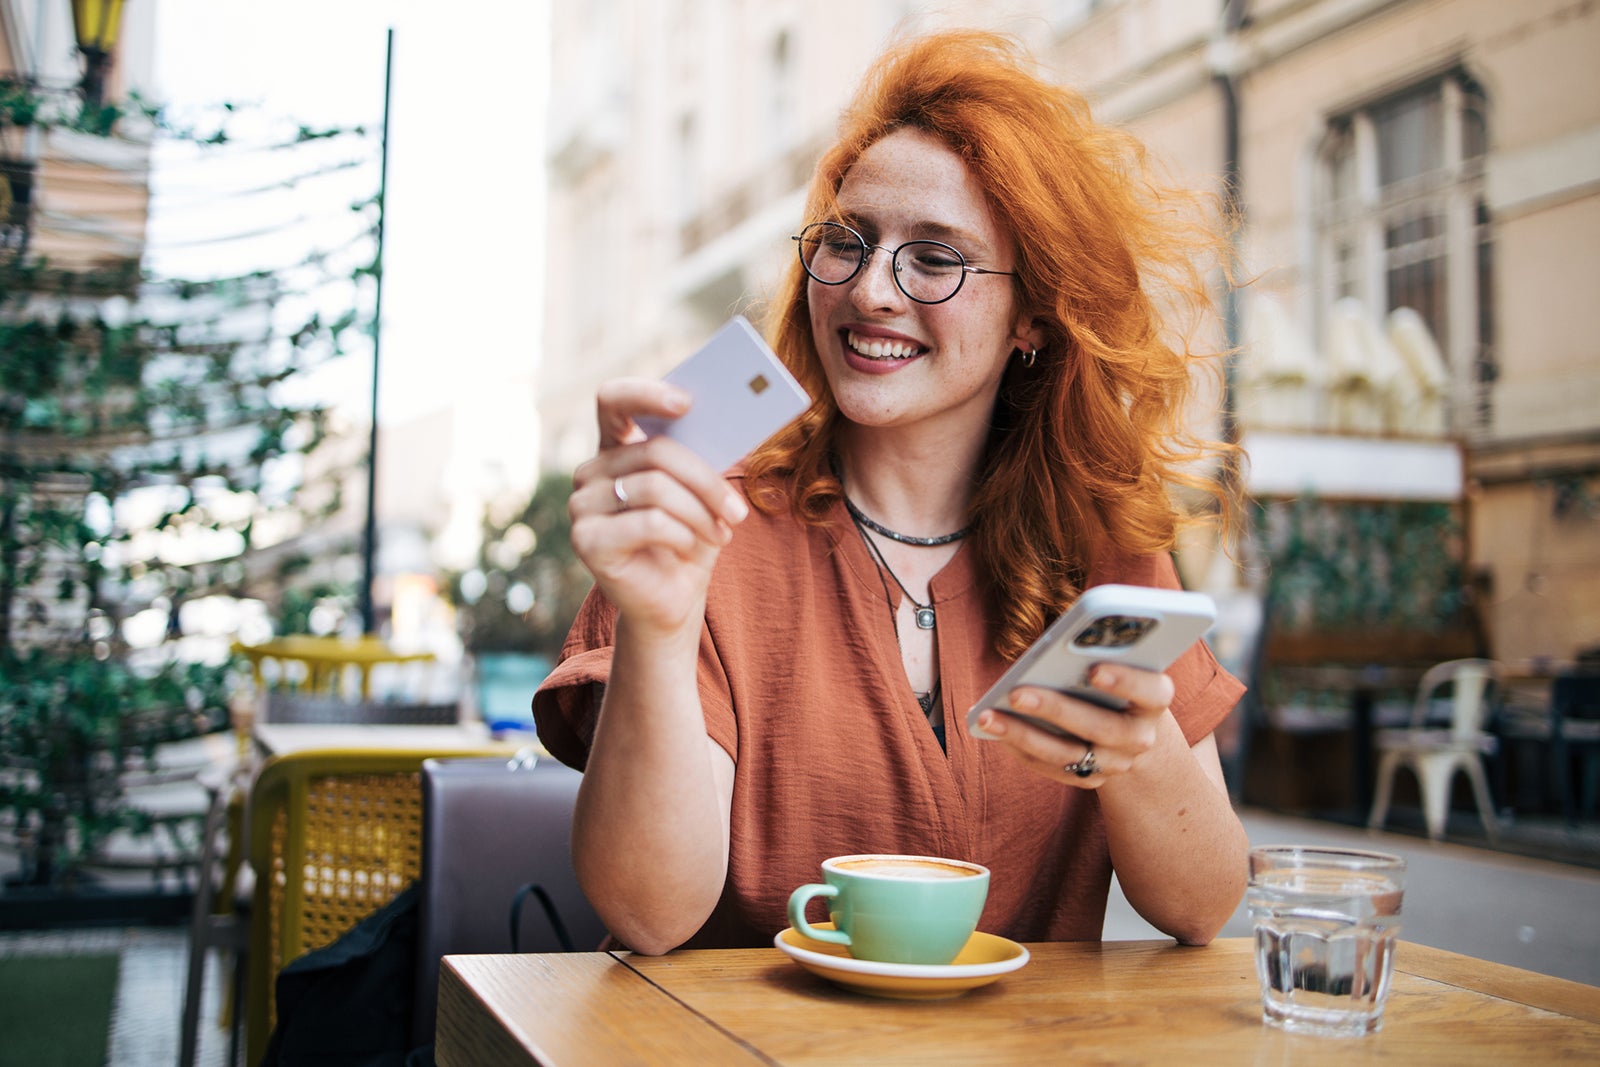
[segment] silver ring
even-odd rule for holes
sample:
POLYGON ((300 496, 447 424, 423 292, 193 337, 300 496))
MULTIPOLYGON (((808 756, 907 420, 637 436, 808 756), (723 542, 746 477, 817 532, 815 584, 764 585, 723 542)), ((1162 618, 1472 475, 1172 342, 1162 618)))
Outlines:
POLYGON ((629 510, 630 502, 628 495, 623 488, 619 477, 613 479, 613 495, 617 504, 616 511, 621 512, 629 510))
POLYGON ((1086 779, 1094 775, 1098 771, 1094 752, 1092 744, 1086 744, 1086 751, 1083 757, 1077 761, 1065 765, 1064 770, 1080 778, 1086 779))

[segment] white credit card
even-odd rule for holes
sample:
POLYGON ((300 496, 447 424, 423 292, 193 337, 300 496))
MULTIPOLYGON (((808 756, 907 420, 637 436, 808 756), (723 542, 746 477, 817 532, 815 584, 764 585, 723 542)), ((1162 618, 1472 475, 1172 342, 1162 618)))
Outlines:
POLYGON ((665 435, 689 447, 719 472, 727 470, 809 407, 811 399, 748 321, 737 315, 714 334, 707 343, 664 376, 665 380, 689 392, 693 398, 690 410, 678 419, 639 417, 635 420, 649 436, 665 435))

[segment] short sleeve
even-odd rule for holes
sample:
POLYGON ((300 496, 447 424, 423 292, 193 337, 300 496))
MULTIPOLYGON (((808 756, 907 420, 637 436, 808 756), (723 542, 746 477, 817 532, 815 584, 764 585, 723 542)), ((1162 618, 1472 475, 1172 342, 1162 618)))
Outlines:
MULTIPOLYGON (((556 668, 547 676, 533 697, 533 712, 539 740, 559 761, 580 770, 584 769, 595 732, 601 694, 610 677, 616 618, 615 608, 596 587, 589 592, 567 636, 556 668)), ((697 671, 699 692, 708 735, 737 760, 737 724, 726 675, 709 626, 705 626, 702 633, 697 671)))

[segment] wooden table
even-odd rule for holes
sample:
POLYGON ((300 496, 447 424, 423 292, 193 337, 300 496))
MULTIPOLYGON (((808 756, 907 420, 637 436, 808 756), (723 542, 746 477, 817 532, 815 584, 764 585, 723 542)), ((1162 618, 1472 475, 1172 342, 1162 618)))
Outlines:
POLYGON ((1382 1032, 1362 1038, 1322 1038, 1285 1033, 1263 1024, 1250 938, 1233 938, 1201 948, 1180 947, 1169 941, 1029 944, 1032 959, 1022 969, 949 1001, 890 1001, 847 992, 808 972, 774 949, 682 951, 655 958, 616 953, 445 957, 441 973, 436 1058, 441 1067, 646 1064, 740 1065, 859 1064, 1351 1064, 1600 1063, 1600 989, 1414 944, 1401 945, 1382 1032))

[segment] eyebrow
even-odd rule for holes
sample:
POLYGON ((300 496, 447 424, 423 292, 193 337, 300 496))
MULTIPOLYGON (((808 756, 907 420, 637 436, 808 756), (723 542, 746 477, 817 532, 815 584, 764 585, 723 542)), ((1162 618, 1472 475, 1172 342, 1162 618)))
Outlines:
MULTIPOLYGON (((970 231, 947 223, 926 219, 913 221, 907 228, 908 232, 920 235, 909 240, 933 239, 948 244, 956 248, 969 258, 992 258, 995 253, 986 243, 970 231)), ((841 208, 839 212, 839 220, 852 227, 874 237, 880 232, 875 221, 841 208)))

